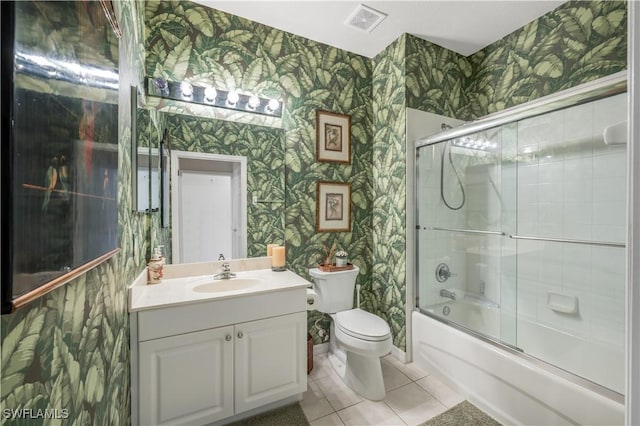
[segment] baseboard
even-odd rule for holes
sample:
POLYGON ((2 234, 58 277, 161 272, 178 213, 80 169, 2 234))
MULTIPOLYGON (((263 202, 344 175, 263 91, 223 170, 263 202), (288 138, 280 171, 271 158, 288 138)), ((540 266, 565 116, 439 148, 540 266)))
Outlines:
POLYGON ((329 349, 329 343, 327 342, 328 343, 317 344, 313 346, 313 351, 314 355, 323 354, 323 353, 327 353, 329 349))
POLYGON ((407 353, 394 345, 391 349, 391 354, 397 359, 403 363, 407 363, 407 353))

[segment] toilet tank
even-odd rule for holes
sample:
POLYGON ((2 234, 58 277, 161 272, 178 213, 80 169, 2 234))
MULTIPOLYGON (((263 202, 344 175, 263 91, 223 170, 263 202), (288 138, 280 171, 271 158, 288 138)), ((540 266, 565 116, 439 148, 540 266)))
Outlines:
POLYGON ((318 300, 316 306, 317 311, 325 313, 333 313, 353 309, 354 290, 356 279, 360 269, 354 266, 354 269, 336 272, 324 272, 316 268, 310 269, 309 271, 314 283, 313 287, 318 296, 318 300))

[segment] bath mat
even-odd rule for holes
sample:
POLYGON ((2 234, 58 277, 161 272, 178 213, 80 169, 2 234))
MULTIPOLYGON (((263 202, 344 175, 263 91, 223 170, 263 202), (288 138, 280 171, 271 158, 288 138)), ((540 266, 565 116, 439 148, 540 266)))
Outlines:
POLYGON ((420 425, 421 426, 472 426, 500 426, 501 424, 467 401, 463 401, 441 414, 420 425))
POLYGON ((283 407, 232 423, 230 426, 282 426, 286 425, 297 426, 306 426, 310 425, 302 409, 298 403, 283 407))

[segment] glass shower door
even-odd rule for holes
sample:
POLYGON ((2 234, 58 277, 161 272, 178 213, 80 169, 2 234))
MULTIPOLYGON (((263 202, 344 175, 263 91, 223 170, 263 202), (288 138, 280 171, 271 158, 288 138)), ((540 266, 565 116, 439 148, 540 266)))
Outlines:
POLYGON ((556 368, 621 394, 624 389, 626 171, 627 147, 623 137, 610 137, 612 130, 626 127, 626 93, 538 113, 507 124, 457 138, 422 146, 417 149, 417 307, 425 313, 491 339, 511 346, 556 368))
POLYGON ((515 222, 515 165, 509 166, 515 159, 515 127, 508 125, 418 149, 417 167, 418 209, 417 215, 419 227, 417 244, 418 258, 418 307, 431 314, 483 335, 514 345, 516 336, 515 321, 515 244, 503 236, 515 222))

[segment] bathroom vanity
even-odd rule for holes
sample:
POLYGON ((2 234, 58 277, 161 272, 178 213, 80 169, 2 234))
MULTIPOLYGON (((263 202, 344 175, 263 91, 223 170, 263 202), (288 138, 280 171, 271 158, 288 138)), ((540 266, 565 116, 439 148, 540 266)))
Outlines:
POLYGON ((132 424, 148 425, 222 423, 299 400, 306 389, 306 289, 308 281, 289 271, 271 272, 269 258, 228 261, 237 277, 227 280, 213 280, 213 275, 219 271, 222 261, 187 265, 170 265, 166 267, 164 280, 158 285, 146 285, 145 276, 135 281, 129 289, 130 298, 132 381, 132 424))

